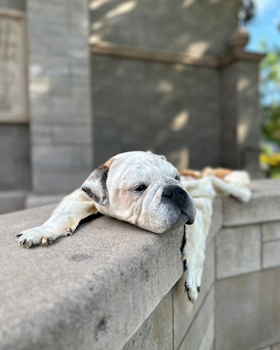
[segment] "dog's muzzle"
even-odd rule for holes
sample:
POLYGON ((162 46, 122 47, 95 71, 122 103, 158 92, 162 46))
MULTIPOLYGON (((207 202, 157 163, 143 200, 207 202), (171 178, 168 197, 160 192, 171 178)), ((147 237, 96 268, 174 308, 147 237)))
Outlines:
POLYGON ((195 217, 196 210, 195 209, 194 203, 192 199, 189 195, 188 193, 178 186, 169 186, 164 189, 164 190, 162 194, 162 197, 171 202, 181 209, 182 213, 186 215, 188 219, 189 220, 185 223, 189 225, 193 224, 195 217))

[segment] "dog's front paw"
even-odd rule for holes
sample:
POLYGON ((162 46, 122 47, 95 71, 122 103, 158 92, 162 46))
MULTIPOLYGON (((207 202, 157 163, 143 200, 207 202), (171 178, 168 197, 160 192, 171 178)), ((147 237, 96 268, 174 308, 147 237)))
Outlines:
POLYGON ((64 236, 71 235, 72 233, 71 229, 67 229, 63 232, 58 233, 54 232, 54 230, 50 228, 42 226, 37 227, 33 228, 20 232, 17 236, 20 236, 19 241, 21 245, 26 247, 29 248, 33 246, 44 245, 48 245, 52 243, 59 237, 64 236))
POLYGON ((197 298, 200 291, 201 286, 202 272, 202 268, 196 267, 187 267, 187 273, 185 282, 185 286, 186 290, 189 300, 193 303, 197 298))

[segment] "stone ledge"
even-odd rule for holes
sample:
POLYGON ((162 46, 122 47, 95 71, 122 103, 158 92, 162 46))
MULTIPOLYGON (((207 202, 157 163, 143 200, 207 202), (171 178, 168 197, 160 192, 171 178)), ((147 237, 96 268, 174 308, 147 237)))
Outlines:
MULTIPOLYGON (((1 302, 0 317, 0 349, 27 350, 40 349, 50 350, 77 349, 82 350, 93 349, 121 349, 145 322, 163 298, 171 290, 182 274, 180 247, 183 233, 182 228, 167 235, 158 235, 147 232, 129 224, 106 217, 102 217, 81 226, 73 236, 61 239, 49 247, 41 247, 28 250, 18 246, 15 236, 21 230, 39 225, 48 218, 55 205, 48 206, 1 216, 0 221, 2 229, 0 234, 2 242, 0 250, 0 264, 2 273, 0 280, 0 298, 1 302)), ((236 226, 275 220, 279 220, 279 181, 253 181, 254 194, 251 203, 244 205, 231 198, 215 200, 213 221, 210 231, 210 241, 220 228, 222 220, 224 226, 236 226)), ((205 272, 209 278, 214 274, 208 260, 205 272)), ((183 344, 192 344, 191 329, 185 339, 183 344)), ((199 339, 194 335, 195 343, 199 339)), ((202 302, 198 300, 197 306, 202 302)))
POLYGON ((232 226, 238 226, 248 224, 259 223, 280 220, 280 180, 254 180, 252 183, 252 198, 249 203, 242 204, 237 200, 233 198, 222 198, 223 226, 227 227, 232 226))
POLYGON ((0 317, 0 348, 17 350, 46 349, 56 350, 71 349, 116 349, 116 343, 120 350, 163 298, 170 290, 182 274, 182 267, 180 249, 184 229, 179 229, 170 234, 160 235, 149 233, 129 224, 106 217, 102 217, 81 226, 73 236, 61 239, 49 247, 40 247, 29 250, 18 246, 15 235, 22 230, 42 223, 50 214, 54 206, 49 206, 6 215, 3 215, 0 219, 2 229, 0 234, 2 243, 0 250, 1 282, 0 295, 1 304, 0 317))

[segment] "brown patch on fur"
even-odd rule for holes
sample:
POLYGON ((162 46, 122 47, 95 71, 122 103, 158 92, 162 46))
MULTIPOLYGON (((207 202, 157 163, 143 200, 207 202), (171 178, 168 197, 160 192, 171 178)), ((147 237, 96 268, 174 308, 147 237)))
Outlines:
POLYGON ((232 170, 225 168, 213 168, 207 167, 203 169, 202 172, 203 177, 208 176, 213 176, 217 177, 221 179, 223 179, 232 172, 232 170))
POLYGON ((188 170, 184 170, 180 171, 180 175, 188 177, 188 176, 191 177, 195 178, 196 179, 201 179, 202 177, 202 176, 201 172, 197 171, 195 171, 190 169, 188 170))
POLYGON ((184 170, 180 171, 180 175, 188 177, 191 177, 195 179, 200 179, 207 176, 213 176, 223 179, 232 172, 232 170, 224 168, 217 168, 205 167, 201 172, 192 170, 190 169, 188 170, 184 170))
POLYGON ((109 168, 113 162, 114 162, 115 158, 110 158, 109 160, 104 163, 104 165, 108 167, 109 168))

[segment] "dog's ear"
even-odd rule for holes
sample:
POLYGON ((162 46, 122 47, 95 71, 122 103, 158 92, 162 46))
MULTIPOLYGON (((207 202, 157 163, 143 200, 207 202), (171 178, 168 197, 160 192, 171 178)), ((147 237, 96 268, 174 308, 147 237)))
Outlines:
POLYGON ((91 173, 90 175, 81 187, 84 192, 86 192, 89 197, 93 199, 94 202, 103 206, 107 206, 109 203, 109 199, 107 187, 106 183, 108 171, 109 171, 109 166, 108 167, 105 162, 105 164, 100 166, 91 173))

